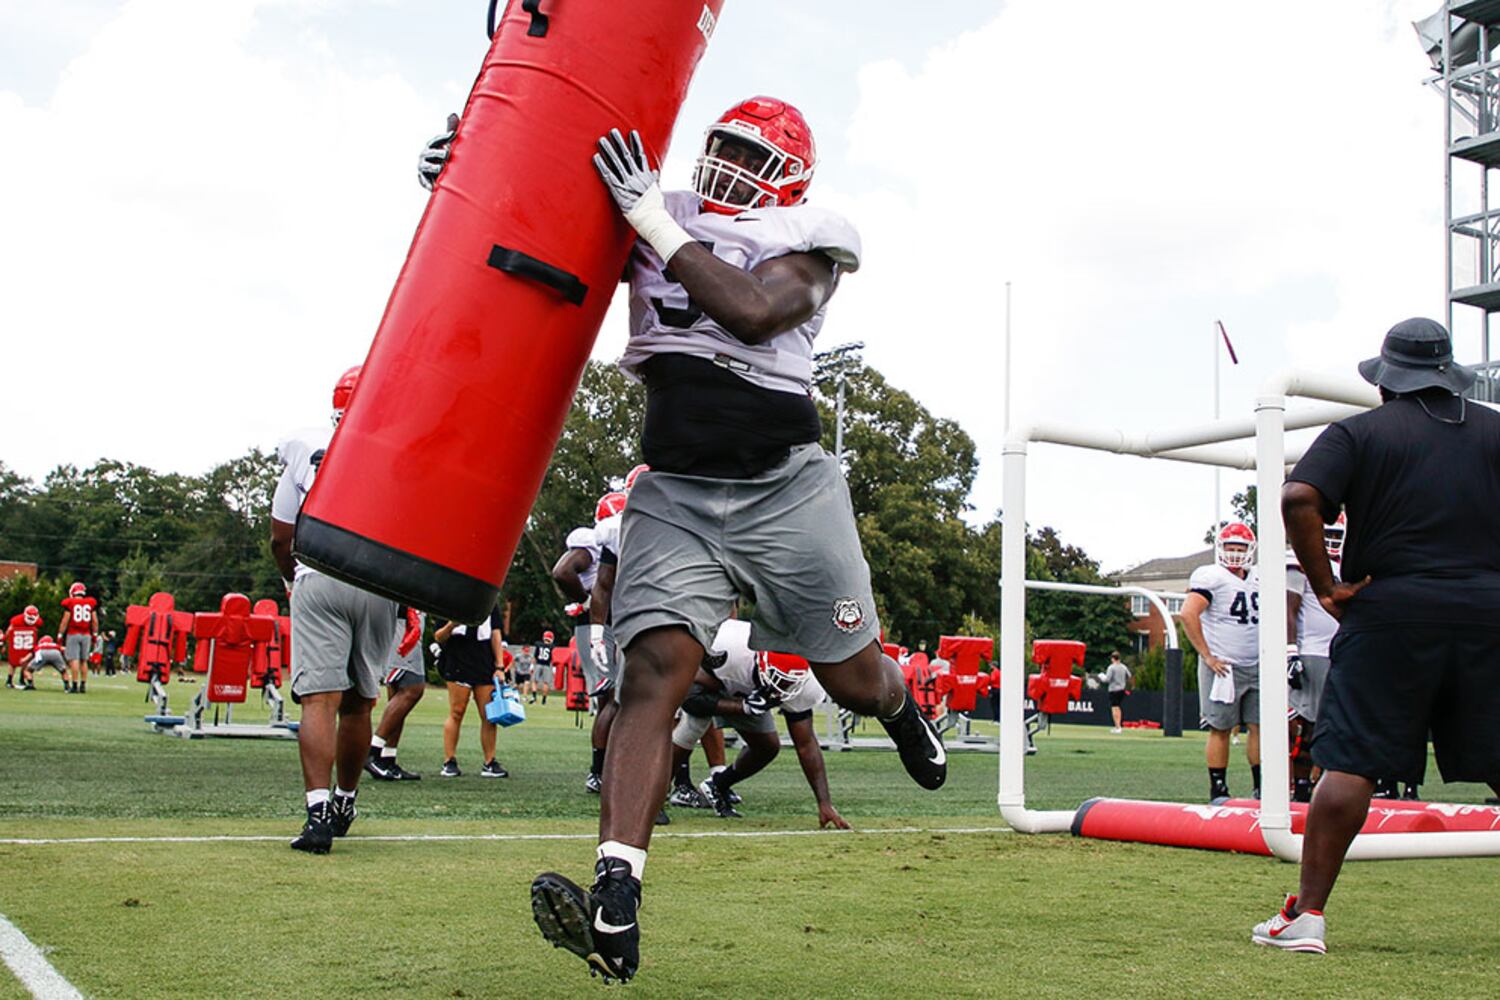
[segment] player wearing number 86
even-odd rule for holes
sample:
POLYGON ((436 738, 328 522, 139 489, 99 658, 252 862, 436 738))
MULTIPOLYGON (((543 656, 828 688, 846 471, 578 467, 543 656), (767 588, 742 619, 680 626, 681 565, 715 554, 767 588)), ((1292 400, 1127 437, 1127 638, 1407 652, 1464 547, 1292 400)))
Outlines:
POLYGON ((1231 732, 1244 722, 1250 728, 1247 755, 1252 774, 1254 796, 1259 798, 1260 772, 1258 664, 1258 577, 1254 566, 1255 534, 1245 523, 1229 523, 1215 537, 1216 563, 1197 568, 1191 575, 1182 614, 1183 627, 1199 657, 1199 687, 1200 711, 1210 730, 1206 751, 1211 800, 1228 797, 1227 772, 1231 732))

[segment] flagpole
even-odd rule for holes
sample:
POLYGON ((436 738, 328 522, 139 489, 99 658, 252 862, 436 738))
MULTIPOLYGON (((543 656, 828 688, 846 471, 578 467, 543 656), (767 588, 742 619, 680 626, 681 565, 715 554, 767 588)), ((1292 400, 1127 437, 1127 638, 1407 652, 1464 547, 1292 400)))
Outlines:
POLYGON ((1005 284, 1004 362, 1005 366, 1004 417, 1003 430, 1008 433, 1010 426, 1012 386, 1011 368, 1011 283, 1008 279, 1005 284))
MULTIPOLYGON (((1218 345, 1219 331, 1217 322, 1211 327, 1213 355, 1213 418, 1216 423, 1220 418, 1220 353, 1218 345)), ((1216 466, 1214 470, 1213 505, 1213 514, 1212 523, 1215 536, 1217 536, 1221 518, 1221 470, 1216 466)))

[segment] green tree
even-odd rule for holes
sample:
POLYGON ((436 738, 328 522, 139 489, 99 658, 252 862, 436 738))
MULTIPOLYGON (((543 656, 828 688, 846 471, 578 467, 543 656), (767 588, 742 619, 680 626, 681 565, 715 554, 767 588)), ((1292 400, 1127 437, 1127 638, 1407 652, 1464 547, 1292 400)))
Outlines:
MULTIPOLYGON (((1235 493, 1231 499, 1231 505, 1233 520, 1247 525, 1259 535, 1258 525, 1257 488, 1255 484, 1250 484, 1242 491, 1235 493)), ((1204 540, 1206 544, 1212 544, 1218 531, 1231 521, 1221 520, 1216 527, 1211 527, 1205 532, 1204 540)))

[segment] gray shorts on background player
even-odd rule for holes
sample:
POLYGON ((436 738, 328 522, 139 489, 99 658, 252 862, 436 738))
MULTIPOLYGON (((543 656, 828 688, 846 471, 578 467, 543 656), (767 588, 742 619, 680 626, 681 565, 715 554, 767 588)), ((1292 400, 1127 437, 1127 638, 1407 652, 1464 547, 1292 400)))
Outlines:
POLYGON ((794 447, 787 460, 755 478, 740 481, 654 472, 637 480, 624 515, 619 568, 612 611, 615 637, 622 648, 649 628, 684 625, 705 649, 711 648, 718 625, 729 616, 740 593, 756 601, 751 646, 795 654, 817 663, 838 663, 855 655, 875 640, 880 628, 847 488, 836 460, 816 444, 794 447))
POLYGON ((66 635, 64 646, 64 656, 67 661, 87 660, 92 650, 92 636, 88 633, 70 633, 66 635))
POLYGON ((394 653, 396 640, 392 628, 397 604, 319 573, 307 573, 298 578, 292 591, 291 610, 293 636, 292 649, 291 689, 294 699, 313 694, 354 689, 362 697, 376 699, 394 653))
POLYGON ((739 733, 775 733, 777 729, 774 713, 768 712, 758 716, 732 715, 719 719, 695 716, 684 711, 680 713, 672 732, 673 745, 683 749, 691 749, 696 746, 703 735, 711 726, 717 723, 723 728, 732 728, 739 733))
POLYGON ((603 647, 605 663, 603 667, 596 663, 590 647, 592 626, 580 626, 574 630, 578 653, 585 677, 585 690, 590 696, 601 695, 614 688, 617 678, 616 667, 618 663, 617 648, 612 627, 603 625, 603 647))
POLYGON ((42 649, 36 651, 28 667, 33 671, 46 667, 51 667, 61 672, 65 671, 67 667, 61 652, 55 649, 42 649))
POLYGON ((1302 685, 1300 689, 1288 689, 1288 706, 1295 715, 1310 722, 1316 722, 1331 663, 1330 658, 1325 656, 1302 655, 1300 659, 1303 666, 1302 685))
POLYGON ((1236 702, 1231 704, 1213 701, 1209 697, 1215 674, 1208 666, 1200 661, 1198 669, 1200 713, 1212 729, 1224 731, 1233 730, 1242 723, 1259 726, 1260 719, 1258 681, 1258 666, 1236 664, 1232 666, 1236 702))

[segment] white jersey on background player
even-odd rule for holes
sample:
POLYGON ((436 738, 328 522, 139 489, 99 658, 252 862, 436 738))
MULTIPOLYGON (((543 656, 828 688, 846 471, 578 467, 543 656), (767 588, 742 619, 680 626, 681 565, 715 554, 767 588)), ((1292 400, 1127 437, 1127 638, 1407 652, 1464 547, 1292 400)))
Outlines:
POLYGON ((570 550, 585 550, 590 556, 589 566, 578 572, 578 578, 586 594, 592 592, 597 577, 601 547, 597 539, 595 528, 586 526, 579 526, 571 531, 566 538, 565 547, 570 550))
MULTIPOLYGON (((748 621, 730 618, 721 625, 715 637, 711 652, 726 654, 725 663, 711 671, 724 687, 724 694, 730 697, 742 698, 757 691, 760 686, 757 673, 757 655, 749 646, 751 627, 748 621)), ((810 674, 798 693, 780 703, 779 708, 788 714, 809 711, 826 699, 826 694, 816 678, 810 674)))
MULTIPOLYGON (((771 389, 805 394, 811 389, 813 345, 826 317, 827 302, 809 320, 758 345, 745 344, 695 307, 654 250, 644 241, 638 241, 630 259, 630 340, 619 364, 626 374, 637 378, 636 367, 657 353, 686 354, 712 360, 750 382, 771 389)), ((859 268, 862 242, 853 226, 837 213, 814 205, 777 206, 753 209, 733 216, 699 211, 700 196, 687 191, 664 191, 667 210, 685 231, 721 259, 747 271, 765 261, 797 252, 818 251, 829 257, 842 272, 859 268)))
POLYGON ((1196 568, 1189 579, 1188 592, 1202 595, 1209 603, 1201 618, 1204 635, 1210 650, 1218 659, 1234 665, 1247 666, 1258 663, 1258 634, 1259 612, 1258 574, 1252 565, 1244 578, 1217 563, 1196 568))
MULTIPOLYGON (((1287 592, 1299 595, 1300 599, 1296 621, 1297 652, 1304 656, 1328 657, 1332 641, 1339 628, 1339 622, 1330 615, 1322 605, 1293 554, 1288 552, 1287 572, 1287 592)), ((1332 565, 1334 583, 1341 580, 1338 562, 1334 561, 1332 565)))
MULTIPOLYGON (((333 434, 333 428, 307 428, 293 432, 277 444, 276 454, 284 467, 272 498, 271 515, 273 519, 295 525, 302 505, 313 485, 318 469, 333 434)), ((294 582, 318 571, 299 560, 296 564, 294 582)))

